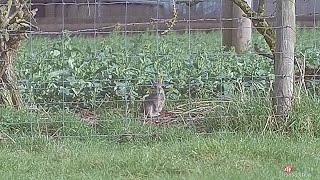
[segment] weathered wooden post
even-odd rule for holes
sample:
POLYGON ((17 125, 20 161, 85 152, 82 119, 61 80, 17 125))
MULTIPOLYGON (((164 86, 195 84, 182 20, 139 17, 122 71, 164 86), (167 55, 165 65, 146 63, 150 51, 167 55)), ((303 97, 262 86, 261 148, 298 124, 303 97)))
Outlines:
POLYGON ((232 29, 233 7, 233 2, 230 0, 222 0, 222 25, 223 45, 225 46, 225 50, 230 50, 230 49, 232 45, 232 29))
MULTIPOLYGON (((241 9, 240 7, 239 7, 235 4, 233 4, 233 21, 232 40, 232 45, 234 46, 237 53, 243 53, 247 48, 251 40, 252 26, 251 21, 249 18, 243 17, 244 13, 241 9)), ((252 4, 251 0, 244 0, 251 6, 252 4)))
POLYGON ((294 92, 293 93, 294 77, 294 57, 295 33, 295 0, 277 0, 276 9, 276 40, 275 63, 275 84, 274 88, 275 108, 275 112, 277 117, 282 118, 286 117, 291 109, 294 92))
MULTIPOLYGON (((241 8, 234 4, 232 0, 223 0, 222 3, 222 14, 223 22, 222 20, 223 32, 223 44, 226 48, 226 50, 230 49, 231 46, 235 47, 235 49, 237 53, 241 53, 245 51, 248 44, 251 40, 251 36, 252 28, 251 20, 245 17, 243 17, 244 13, 241 8)), ((244 0, 247 4, 251 5, 251 0, 244 0)))

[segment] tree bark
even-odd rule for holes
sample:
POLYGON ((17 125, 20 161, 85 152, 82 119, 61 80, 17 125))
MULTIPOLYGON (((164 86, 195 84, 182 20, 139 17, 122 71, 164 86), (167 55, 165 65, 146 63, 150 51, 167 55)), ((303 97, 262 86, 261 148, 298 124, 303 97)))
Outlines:
POLYGON ((17 80, 15 72, 13 66, 13 59, 15 58, 16 52, 19 46, 21 41, 21 37, 18 35, 11 35, 7 32, 0 36, 1 47, 0 48, 0 104, 3 105, 13 106, 19 108, 22 106, 22 101, 19 92, 17 84, 17 80))
POLYGON ((23 38, 26 37, 26 32, 38 28, 31 24, 36 13, 37 9, 31 10, 29 6, 28 0, 7 0, 6 3, 0 4, 1 13, 0 18, 0 27, 1 25, 0 34, 0 105, 12 106, 20 108, 22 106, 22 102, 18 88, 17 83, 17 78, 13 66, 13 61, 15 57, 17 51, 23 38))

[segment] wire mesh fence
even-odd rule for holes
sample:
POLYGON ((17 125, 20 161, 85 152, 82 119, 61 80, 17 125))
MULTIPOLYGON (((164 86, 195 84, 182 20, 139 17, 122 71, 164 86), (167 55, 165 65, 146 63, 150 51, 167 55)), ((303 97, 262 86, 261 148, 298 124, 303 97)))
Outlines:
MULTIPOLYGON (((204 0, 192 6, 185 4, 176 4, 179 0, 128 1, 105 1, 101 0, 83 1, 43 1, 29 0, 29 8, 39 8, 36 18, 40 29, 27 31, 29 38, 24 40, 18 52, 15 62, 18 78, 19 91, 26 108, 17 114, 15 110, 8 108, 2 109, 2 119, 1 124, 3 133, 14 132, 18 137, 33 136, 59 137, 126 136, 152 136, 173 126, 180 128, 189 128, 201 133, 209 133, 226 130, 235 131, 239 129, 248 130, 247 123, 261 124, 262 129, 267 128, 272 112, 271 103, 272 85, 275 77, 273 61, 254 51, 253 43, 259 44, 262 53, 269 54, 269 50, 262 37, 251 26, 242 27, 243 18, 224 18, 222 4, 224 0, 204 0), (151 79, 163 81, 165 93, 165 105, 159 116, 150 118, 144 116, 141 107, 147 95, 154 91, 151 79), (222 33, 227 29, 253 29, 251 40, 247 45, 247 50, 238 55, 233 48, 226 52, 222 33), (236 26, 228 28, 223 26, 223 22, 232 22, 236 26), (177 18, 175 21, 173 7, 177 8, 177 18), (170 23, 174 25, 170 30, 170 23)), ((318 98, 319 90, 319 24, 318 24, 320 8, 318 0, 302 1, 297 2, 296 55, 300 59, 295 69, 296 81, 296 99, 305 94, 318 98)), ((267 1, 265 18, 271 21, 272 29, 283 28, 274 26, 275 8, 271 1, 267 1)), ((253 8, 257 9, 257 5, 253 4, 253 8)))

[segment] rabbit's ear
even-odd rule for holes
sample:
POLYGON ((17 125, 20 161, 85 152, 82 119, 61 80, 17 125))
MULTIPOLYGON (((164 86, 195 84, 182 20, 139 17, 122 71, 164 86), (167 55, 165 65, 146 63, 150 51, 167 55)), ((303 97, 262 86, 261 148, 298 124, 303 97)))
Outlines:
POLYGON ((154 78, 153 77, 150 81, 153 86, 155 83, 156 83, 154 78))

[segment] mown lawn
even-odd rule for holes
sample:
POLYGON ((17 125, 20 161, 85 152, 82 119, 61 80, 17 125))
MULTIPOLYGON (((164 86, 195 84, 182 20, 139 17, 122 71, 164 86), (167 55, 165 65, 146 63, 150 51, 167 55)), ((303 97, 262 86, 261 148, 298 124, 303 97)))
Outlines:
POLYGON ((190 133, 185 133, 179 137, 150 139, 146 140, 142 139, 123 142, 108 140, 101 138, 77 139, 48 140, 42 139, 33 140, 29 139, 20 139, 13 143, 9 141, 1 142, 0 157, 0 179, 320 179, 320 139, 306 136, 289 137, 285 135, 273 134, 227 134, 198 135, 190 133), (284 172, 283 167, 287 164, 293 165, 293 171, 289 174, 284 172))

